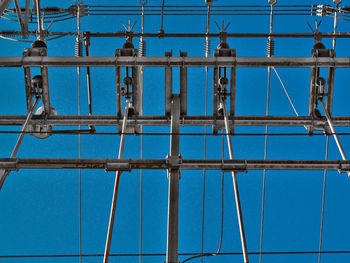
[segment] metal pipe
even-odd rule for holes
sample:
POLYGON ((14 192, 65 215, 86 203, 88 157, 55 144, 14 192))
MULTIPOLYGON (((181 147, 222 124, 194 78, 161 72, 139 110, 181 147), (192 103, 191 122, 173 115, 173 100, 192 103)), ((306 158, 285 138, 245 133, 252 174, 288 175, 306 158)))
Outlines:
POLYGON ((22 14, 19 2, 18 0, 14 0, 14 2, 15 6, 18 19, 22 33, 22 36, 25 36, 25 26, 22 16, 22 14))
POLYGON ((114 67, 118 66, 125 67, 135 67, 139 66, 150 67, 231 67, 266 67, 271 66, 278 67, 295 68, 325 67, 350 68, 350 58, 342 57, 335 58, 331 57, 273 57, 269 58, 265 57, 185 57, 101 57, 90 56, 88 57, 65 57, 33 56, 31 57, 0 57, 0 67, 79 67, 77 66, 85 67, 89 66, 98 67, 114 67))
MULTIPOLYGON (((25 134, 25 130, 26 130, 32 116, 38 104, 39 100, 39 98, 36 98, 35 102, 31 109, 28 113, 27 117, 22 127, 21 132, 18 138, 14 148, 11 154, 10 158, 14 158, 16 155, 18 151, 25 134)), ((6 178, 9 173, 9 170, 4 169, 0 169, 0 191, 2 187, 6 178)))
MULTIPOLYGON (((331 118, 326 108, 322 99, 321 98, 320 103, 322 107, 324 112, 327 119, 328 124, 330 128, 334 139, 337 145, 339 151, 341 155, 343 160, 346 161, 347 161, 347 158, 342 146, 334 128, 331 118)), ((348 176, 350 177, 350 172, 348 172, 348 176)))
MULTIPOLYGON (((237 214, 240 232, 241 242, 244 261, 245 263, 249 263, 248 252, 246 241, 245 233, 244 229, 243 218, 241 207, 239 192, 237 179, 236 174, 236 172, 232 171, 231 174, 232 174, 234 191, 235 195, 237 214)), ((230 159, 233 160, 233 152, 231 139, 230 132, 230 128, 228 120, 228 115, 226 105, 226 101, 224 98, 222 102, 221 100, 221 108, 222 106, 224 112, 225 126, 226 131, 227 135, 226 135, 230 159)))
MULTIPOLYGON (((112 202, 110 216, 106 243, 103 262, 108 263, 112 238, 114 222, 117 199, 121 172, 119 169, 116 173, 112 202)), ((122 159, 123 158, 123 154, 125 138, 125 132, 127 120, 128 112, 130 105, 130 99, 126 99, 125 111, 124 114, 122 128, 122 133, 120 141, 119 151, 118 155, 118 159, 122 159)))
MULTIPOLYGON (((122 120, 120 117, 113 115, 95 115, 91 116, 87 115, 69 115, 49 116, 46 117, 34 115, 29 123, 34 124, 40 124, 44 120, 48 125, 63 126, 86 126, 90 125, 103 126, 114 126, 122 124, 122 120)), ((235 126, 282 126, 286 127, 291 126, 295 126, 316 125, 323 128, 327 123, 327 119, 312 120, 312 118, 308 116, 235 116, 229 122, 230 124, 233 120, 235 126)), ((170 126, 170 121, 165 115, 145 115, 143 116, 136 116, 130 117, 127 121, 129 125, 160 126, 170 126)), ((223 127, 224 118, 219 116, 214 120, 213 116, 188 115, 181 118, 181 125, 186 126, 213 126, 214 121, 223 127)), ((0 126, 21 126, 25 122, 26 116, 24 115, 0 115, 0 126)), ((340 126, 345 127, 350 126, 350 116, 333 116, 331 120, 334 126, 340 126)))
MULTIPOLYGON (((265 38, 269 37, 284 38, 314 38, 314 33, 258 33, 227 33, 227 38, 265 38)), ((202 33, 164 33, 164 37, 183 37, 187 38, 191 37, 195 37, 206 38, 204 37, 216 38, 220 37, 220 33, 208 33, 210 34, 202 33)), ((126 32, 108 32, 104 33, 96 32, 84 32, 85 35, 91 37, 126 37, 126 32)), ((326 33, 319 33, 322 38, 350 38, 350 32, 338 32, 334 34, 334 32, 330 32, 326 33)), ((46 32, 48 36, 58 36, 56 35, 69 36, 76 35, 76 32, 61 32, 49 31, 51 32, 46 32)), ((132 37, 159 37, 159 33, 141 33, 133 32, 132 37)), ((0 31, 0 35, 20 35, 23 34, 19 31, 8 31, 4 32, 0 31)), ((36 31, 29 31, 28 34, 36 36, 36 31)))
MULTIPOLYGON (((179 187, 180 171, 179 166, 172 168, 168 169, 169 186, 168 203, 168 214, 167 237, 167 248, 166 263, 178 263, 178 225, 179 221, 178 217, 179 207, 179 187)), ((174 94, 173 97, 171 111, 171 129, 170 154, 169 158, 174 160, 179 159, 180 136, 178 134, 180 131, 180 101, 181 99, 179 94, 174 94)))
POLYGON ((43 25, 42 21, 41 12, 40 4, 41 0, 33 0, 35 7, 35 8, 37 15, 38 31, 39 36, 38 37, 39 40, 44 40, 43 29, 43 25))
MULTIPOLYGON (((256 33, 227 33, 227 37, 230 38, 242 37, 245 38, 265 38, 269 37, 288 38, 314 38, 314 33, 256 33)), ((220 37, 220 33, 207 33, 209 34, 203 33, 165 33, 161 36, 168 37, 195 37, 206 38, 204 37, 216 38, 220 37)), ((86 32, 86 34, 92 37, 124 37, 126 36, 125 32, 120 32, 98 33, 86 32)), ((350 38, 350 32, 339 32, 337 33, 331 32, 327 33, 320 33, 321 38, 334 38, 332 37, 341 38, 350 38)), ((142 37, 140 36, 149 37, 159 37, 159 33, 137 33, 133 32, 133 37, 142 37)))
MULTIPOLYGON (((10 170, 29 169, 102 169, 108 171, 129 171, 135 169, 149 169, 153 170, 160 169, 170 169, 172 166, 167 159, 105 159, 88 159, 40 158, 0 158, 0 169, 10 170)), ((200 159, 182 159, 179 169, 184 170, 200 170, 204 169, 229 171, 244 172, 251 170, 304 170, 302 171, 314 170, 321 171, 325 169, 330 170, 344 172, 350 171, 350 161, 336 160, 278 160, 274 159, 270 160, 250 159, 237 159, 233 160, 227 159, 208 159, 204 160, 200 159)))

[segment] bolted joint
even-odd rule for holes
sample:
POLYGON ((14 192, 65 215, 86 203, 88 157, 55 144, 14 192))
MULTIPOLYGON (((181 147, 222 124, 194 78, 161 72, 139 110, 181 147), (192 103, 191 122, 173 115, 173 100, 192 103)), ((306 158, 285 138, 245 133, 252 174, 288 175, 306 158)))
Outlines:
POLYGON ((316 90, 317 94, 317 98, 320 100, 322 100, 324 96, 328 95, 325 92, 326 79, 325 79, 321 77, 319 77, 316 82, 316 86, 317 88, 316 90))
POLYGON ((91 40, 90 41, 90 37, 87 33, 89 32, 84 32, 83 35, 83 39, 85 47, 86 46, 90 46, 91 40))
POLYGON ((165 31, 162 29, 161 28, 158 32, 158 37, 159 39, 163 39, 165 36, 165 31))
POLYGON ((31 86, 32 84, 31 91, 32 95, 36 97, 37 98, 41 97, 43 93, 43 80, 41 75, 37 75, 33 77, 31 81, 31 86))
POLYGON ((171 156, 168 154, 166 159, 166 163, 168 167, 168 169, 179 169, 182 163, 182 156, 180 154, 177 156, 171 156))

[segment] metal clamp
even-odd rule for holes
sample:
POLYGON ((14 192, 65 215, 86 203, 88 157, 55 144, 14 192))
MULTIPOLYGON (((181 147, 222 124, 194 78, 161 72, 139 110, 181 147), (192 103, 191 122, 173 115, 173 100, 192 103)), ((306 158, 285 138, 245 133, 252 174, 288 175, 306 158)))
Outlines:
POLYGON ((177 156, 171 156, 168 154, 166 158, 166 163, 168 167, 168 169, 179 169, 182 163, 182 156, 180 154, 177 156))

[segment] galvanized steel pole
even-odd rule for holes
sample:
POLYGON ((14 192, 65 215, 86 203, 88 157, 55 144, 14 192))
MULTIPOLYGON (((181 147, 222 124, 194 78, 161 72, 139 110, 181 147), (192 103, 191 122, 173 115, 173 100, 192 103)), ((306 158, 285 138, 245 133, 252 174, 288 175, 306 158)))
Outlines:
MULTIPOLYGON (((179 167, 176 167, 168 169, 169 186, 168 209, 168 215, 167 238, 167 246, 166 263, 178 263, 178 221, 179 199, 179 187, 180 171, 179 167)), ((171 112, 171 129, 170 154, 169 159, 174 161, 179 160, 179 150, 180 138, 179 134, 180 130, 180 94, 174 94, 173 96, 171 112)))

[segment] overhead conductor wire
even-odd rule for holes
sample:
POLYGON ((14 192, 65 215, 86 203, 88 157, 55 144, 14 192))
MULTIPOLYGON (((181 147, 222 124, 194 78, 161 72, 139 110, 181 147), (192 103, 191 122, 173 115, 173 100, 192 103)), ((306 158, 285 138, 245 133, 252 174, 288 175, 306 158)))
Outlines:
MULTIPOLYGON (((264 169, 263 174, 262 200, 261 220, 260 241, 260 249, 259 262, 261 263, 262 262, 262 258, 263 236, 263 232, 265 205, 265 200, 266 178, 266 169, 264 169)), ((266 107, 266 111, 265 116, 269 115, 270 94, 271 76, 271 68, 269 65, 268 70, 268 75, 267 92, 266 107)), ((273 56, 274 46, 274 39, 271 37, 268 38, 267 51, 267 56, 269 57, 273 56)), ((273 13, 274 3, 271 4, 270 23, 270 35, 273 31, 273 13)), ((269 136, 265 135, 264 159, 265 161, 267 158, 267 149, 268 137, 269 136)), ((265 129, 265 133, 268 134, 268 127, 266 124, 265 129)))
MULTIPOLYGON (((82 261, 82 179, 82 171, 83 170, 79 169, 79 256, 79 262, 81 263, 82 261)), ((75 45, 75 54, 77 57, 82 56, 81 30, 81 14, 80 10, 81 6, 83 0, 79 1, 75 0, 75 4, 77 5, 77 30, 78 32, 75 45)), ((81 67, 77 67, 78 83, 78 114, 80 117, 81 113, 81 67)), ((78 139, 78 158, 81 159, 81 135, 79 132, 78 139)), ((78 129, 80 130, 81 126, 79 124, 78 129)))
MULTIPOLYGON (((321 261, 322 242, 323 236, 323 232, 324 214, 325 201, 326 191, 326 183, 327 169, 325 169, 324 172, 323 192, 322 201, 322 209, 321 216, 320 235, 319 249, 318 258, 318 262, 320 263, 321 261)), ((328 160, 328 151, 329 139, 329 135, 327 135, 326 145, 325 160, 328 160)))
MULTIPOLYGON (((224 221, 224 172, 225 171, 221 170, 221 216, 220 235, 220 239, 218 248, 216 252, 214 253, 204 253, 202 250, 200 254, 197 254, 184 260, 182 263, 184 263, 191 260, 196 258, 201 257, 201 260, 203 260, 203 257, 214 256, 216 256, 220 254, 221 252, 222 243, 223 239, 224 221)), ((223 133, 221 134, 222 140, 222 164, 224 164, 224 159, 225 153, 224 148, 224 140, 225 134, 223 133)))
MULTIPOLYGON (((142 261, 142 239, 143 223, 142 225, 143 217, 143 169, 140 169, 140 209, 139 214, 140 214, 139 235, 139 263, 143 262, 142 261)), ((140 39, 140 45, 139 50, 140 48, 139 56, 145 56, 146 54, 146 44, 145 40, 143 36, 141 36, 140 39)), ((146 0, 139 0, 139 1, 142 6, 142 14, 141 29, 142 35, 144 32, 144 13, 145 5, 146 5, 148 1, 146 0)), ((141 124, 140 126, 141 137, 140 140, 140 155, 141 161, 143 158, 143 128, 141 124)), ((142 95, 141 103, 143 100, 143 83, 144 67, 140 67, 140 81, 142 82, 141 97, 142 95)), ((143 104, 141 107, 141 112, 143 109, 143 104)))
MULTIPOLYGON (((79 254, 58 254, 54 255, 52 254, 40 255, 0 255, 0 258, 68 258, 79 257, 79 254)), ((262 253, 265 255, 311 255, 318 254, 320 251, 267 251, 262 253)), ((140 253, 116 253, 114 254, 110 254, 110 257, 138 257, 140 253)), ((335 250, 331 251, 322 251, 321 254, 327 254, 331 255, 340 254, 350 254, 350 250, 335 250)), ((218 256, 224 256, 231 255, 236 256, 241 255, 244 253, 235 251, 237 252, 221 252, 218 256)), ((143 253, 142 256, 149 257, 155 257, 157 256, 162 257, 166 255, 165 253, 143 253)), ((103 254, 83 254, 82 257, 103 257, 103 254)), ((187 256, 199 254, 195 252, 190 253, 179 253, 180 256, 187 256)), ((259 255, 260 252, 255 251, 253 252, 249 252, 250 255, 259 255)), ((214 253, 207 253, 210 254, 216 254, 214 253)))
MULTIPOLYGON (((203 169, 203 185, 202 194, 203 192, 202 201, 202 227, 201 248, 201 252, 203 255, 204 251, 204 244, 205 222, 205 193, 206 179, 206 171, 207 170, 203 169)), ((208 67, 205 68, 206 75, 206 79, 205 98, 205 116, 207 115, 208 111, 208 71, 208 67)), ((210 24, 211 1, 208 1, 207 8, 207 17, 206 30, 206 34, 209 34, 210 24)), ((205 42, 205 57, 209 57, 210 49, 210 38, 206 35, 205 42)), ((204 136, 204 161, 206 158, 207 138, 208 137, 204 136)), ((205 133, 207 133, 207 126, 205 126, 205 133)), ((201 263, 203 263, 203 257, 201 257, 201 263)))

